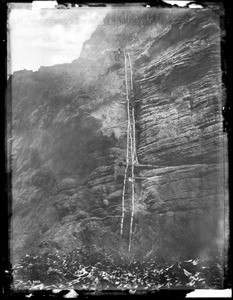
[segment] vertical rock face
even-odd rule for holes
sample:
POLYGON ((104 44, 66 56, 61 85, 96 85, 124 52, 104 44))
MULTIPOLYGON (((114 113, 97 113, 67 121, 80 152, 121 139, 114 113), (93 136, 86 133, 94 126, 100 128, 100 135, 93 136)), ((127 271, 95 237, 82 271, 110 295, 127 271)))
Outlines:
POLYGON ((167 249, 172 248, 174 252, 181 251, 198 254, 203 247, 215 244, 217 232, 222 221, 220 212, 224 204, 224 161, 226 157, 224 152, 225 144, 222 130, 221 109, 221 79, 219 27, 214 16, 207 11, 198 15, 187 14, 175 21, 169 30, 159 38, 147 49, 148 56, 141 60, 138 66, 142 66, 137 75, 137 83, 140 87, 140 95, 138 123, 139 133, 138 149, 139 159, 143 164, 155 164, 159 168, 141 172, 149 178, 142 182, 142 189, 145 194, 145 200, 153 212, 159 213, 158 226, 165 237, 163 241, 168 245, 167 249))
MULTIPOLYGON (((40 68, 38 72, 21 71, 14 73, 11 79, 12 89, 12 137, 13 205, 13 256, 16 260, 26 252, 36 253, 57 250, 67 253, 89 245, 89 252, 99 248, 102 253, 112 253, 116 256, 127 246, 129 229, 125 228, 123 238, 119 237, 120 227, 121 201, 126 150, 126 132, 127 118, 125 101, 124 62, 123 49, 130 51, 133 68, 134 91, 136 95, 136 143, 138 159, 142 166, 137 169, 135 215, 133 233, 132 252, 137 260, 150 251, 166 257, 193 256, 208 254, 217 247, 221 250, 224 240, 224 218, 227 214, 226 167, 226 137, 223 133, 221 112, 223 97, 221 74, 219 17, 209 10, 112 9, 84 46, 79 59, 69 64, 40 68)), ((129 221, 130 206, 126 211, 126 227, 129 221)), ((128 200, 131 192, 128 188, 126 195, 128 200)))

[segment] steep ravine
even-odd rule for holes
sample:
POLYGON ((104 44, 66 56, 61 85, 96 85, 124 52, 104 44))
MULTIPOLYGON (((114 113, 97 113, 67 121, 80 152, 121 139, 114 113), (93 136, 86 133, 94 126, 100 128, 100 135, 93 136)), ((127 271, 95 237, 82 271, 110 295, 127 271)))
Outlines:
MULTIPOLYGON (((41 253, 59 251, 63 253, 84 249, 92 253, 100 252, 117 259, 127 252, 128 234, 126 228, 122 239, 119 234, 120 230, 121 201, 126 150, 126 115, 123 49, 129 49, 132 58, 134 87, 137 100, 136 109, 137 151, 139 163, 155 167, 137 169, 137 175, 142 177, 136 184, 136 202, 131 253, 137 261, 149 253, 171 259, 179 257, 195 257, 211 254, 212 249, 223 250, 225 234, 224 230, 227 205, 226 174, 227 165, 226 140, 222 127, 222 95, 219 17, 210 10, 164 10, 113 9, 84 45, 79 58, 70 64, 42 67, 37 72, 23 71, 15 72, 10 79, 12 84, 12 114, 13 218, 12 222, 13 260, 16 261, 26 253, 41 253)), ((129 222, 129 211, 126 215, 126 227, 129 222)))

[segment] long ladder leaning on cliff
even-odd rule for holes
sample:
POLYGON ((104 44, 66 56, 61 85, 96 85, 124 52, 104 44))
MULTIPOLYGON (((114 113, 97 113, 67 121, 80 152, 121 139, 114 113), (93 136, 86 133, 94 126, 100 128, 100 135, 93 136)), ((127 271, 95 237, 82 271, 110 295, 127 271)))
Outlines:
MULTIPOLYGON (((131 250, 132 236, 133 223, 134 213, 134 206, 135 198, 134 187, 135 189, 134 182, 135 178, 134 177, 134 168, 136 151, 135 130, 135 124, 134 111, 134 107, 131 102, 132 114, 131 112, 132 120, 132 125, 130 121, 130 123, 131 129, 133 133, 133 137, 131 140, 131 166, 132 164, 131 174, 132 178, 131 176, 132 182, 131 180, 132 186, 132 192, 131 211, 130 225, 129 242, 128 251, 130 251, 131 250)), ((130 87, 132 91, 133 89, 133 80, 132 67, 131 60, 129 52, 127 52, 130 68, 130 87)))
MULTIPOLYGON (((133 127, 133 144, 134 142, 133 147, 134 153, 133 153, 135 160, 136 164, 139 164, 138 161, 136 149, 136 139, 135 122, 135 116, 134 105, 132 108, 132 117, 133 125, 132 123, 133 127)), ((131 91, 133 91, 133 75, 131 59, 130 54, 131 53, 127 52, 130 66, 130 72, 131 76, 130 80, 131 78, 130 85, 131 91)))
POLYGON ((128 87, 127 67, 127 59, 125 51, 124 50, 125 68, 125 79, 126 93, 127 111, 127 136, 126 155, 126 164, 124 176, 123 190, 122 195, 122 209, 121 224, 120 233, 122 236, 123 232, 123 226, 125 214, 125 195, 126 185, 127 175, 129 164, 129 140, 132 140, 131 136, 130 115, 129 106, 128 87))
POLYGON ((130 228, 128 252, 131 249, 132 233, 134 213, 135 191, 134 180, 135 180, 134 173, 134 165, 136 161, 138 164, 136 150, 135 126, 134 107, 131 102, 131 111, 130 108, 129 90, 133 90, 133 82, 132 67, 131 60, 129 52, 124 51, 125 67, 125 80, 126 92, 127 114, 127 129, 126 162, 126 166, 125 168, 124 179, 122 197, 122 209, 121 224, 121 228, 120 233, 123 234, 123 229, 125 213, 125 194, 126 188, 127 176, 129 165, 129 149, 130 147, 131 161, 131 180, 132 190, 131 209, 130 228), (130 73, 130 89, 128 83, 127 56, 129 61, 130 73), (132 117, 132 122, 130 121, 132 117))

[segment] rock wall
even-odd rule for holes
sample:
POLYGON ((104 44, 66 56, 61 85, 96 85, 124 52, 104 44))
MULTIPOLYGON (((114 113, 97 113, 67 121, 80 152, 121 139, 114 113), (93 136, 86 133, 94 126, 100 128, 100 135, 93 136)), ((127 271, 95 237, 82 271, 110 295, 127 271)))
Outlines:
MULTIPOLYGON (((127 211, 123 239, 120 234, 121 201, 126 150, 126 126, 127 118, 125 101, 124 62, 123 49, 129 49, 132 58, 134 87, 137 99, 136 112, 137 151, 139 162, 144 165, 155 165, 149 168, 143 166, 137 171, 136 196, 132 251, 135 259, 140 259, 149 253, 171 258, 209 255, 212 249, 223 249, 228 204, 226 184, 227 180, 227 157, 226 136, 223 132, 222 119, 222 108, 223 94, 221 78, 220 35, 219 16, 208 9, 201 10, 139 9, 134 8, 124 9, 117 8, 110 11, 104 21, 84 44, 79 59, 68 64, 40 68, 37 72, 23 71, 15 72, 10 79, 12 94, 12 139, 8 142, 12 150, 12 205, 13 209, 12 228, 12 253, 14 261, 26 253, 40 253, 57 250, 66 253, 84 248, 91 252, 98 251, 117 258, 127 252, 129 215, 127 211)), ((127 189, 126 194, 128 201, 131 191, 127 189)))

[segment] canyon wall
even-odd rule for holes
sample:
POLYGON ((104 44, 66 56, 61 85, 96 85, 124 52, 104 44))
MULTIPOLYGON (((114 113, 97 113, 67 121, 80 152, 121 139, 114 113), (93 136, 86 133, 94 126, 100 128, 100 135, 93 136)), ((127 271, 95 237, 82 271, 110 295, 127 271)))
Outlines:
MULTIPOLYGON (((168 259, 207 256, 216 250, 223 251, 226 235, 228 209, 227 172, 227 137, 223 130, 222 109, 224 94, 222 83, 219 15, 208 9, 199 10, 179 9, 113 8, 94 32, 89 40, 85 42, 79 58, 72 63, 40 68, 37 72, 27 71, 16 71, 8 81, 12 102, 8 113, 9 123, 9 146, 12 171, 12 258, 15 262, 26 253, 33 254, 58 251, 65 253, 84 250, 92 254, 101 253, 116 260, 127 252, 130 210, 126 214, 123 238, 120 234, 121 202, 126 151, 127 114, 125 100, 125 74, 123 49, 130 52, 132 63, 134 91, 137 99, 135 110, 136 124, 136 146, 139 163, 146 166, 137 169, 135 209, 131 255, 138 261, 150 253, 168 259), (146 164, 155 166, 147 169, 146 164)), ((126 190, 126 205, 130 195, 130 190, 126 190)))

